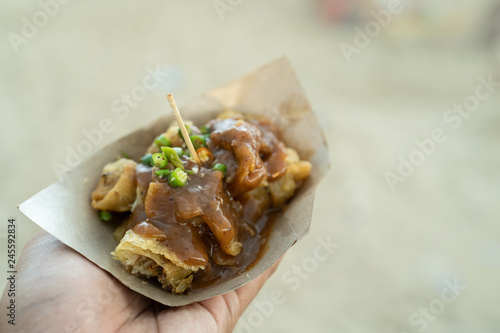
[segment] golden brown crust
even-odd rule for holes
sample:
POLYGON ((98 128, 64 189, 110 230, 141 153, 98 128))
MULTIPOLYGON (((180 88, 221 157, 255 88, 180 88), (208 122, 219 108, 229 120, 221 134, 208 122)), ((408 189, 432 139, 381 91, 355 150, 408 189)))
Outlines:
POLYGON ((298 154, 294 149, 288 148, 287 151, 288 155, 286 161, 288 167, 284 176, 277 181, 269 183, 269 190, 275 207, 281 207, 285 205, 288 199, 290 199, 294 194, 299 182, 308 177, 311 171, 311 162, 300 160, 298 154))
POLYGON ((137 235, 132 230, 128 230, 118 246, 112 254, 115 260, 119 260, 126 269, 132 274, 145 277, 156 277, 164 289, 172 290, 173 293, 183 293, 191 284, 193 278, 192 273, 205 268, 204 266, 190 266, 186 265, 172 252, 154 238, 137 235))
POLYGON ((103 168, 102 175, 96 189, 93 192, 91 196, 92 200, 92 207, 99 210, 106 210, 120 212, 130 211, 136 197, 135 170, 137 164, 135 161, 123 158, 108 164, 103 168))

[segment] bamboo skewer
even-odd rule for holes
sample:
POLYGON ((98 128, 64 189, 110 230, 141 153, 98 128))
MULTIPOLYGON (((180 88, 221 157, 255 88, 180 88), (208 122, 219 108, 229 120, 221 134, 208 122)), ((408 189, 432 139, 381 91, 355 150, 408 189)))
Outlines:
POLYGON ((176 116, 177 121, 185 142, 190 152, 192 157, 197 164, 201 166, 201 162, 191 141, 190 137, 177 106, 172 94, 168 94, 167 97, 168 100, 175 116, 176 116))

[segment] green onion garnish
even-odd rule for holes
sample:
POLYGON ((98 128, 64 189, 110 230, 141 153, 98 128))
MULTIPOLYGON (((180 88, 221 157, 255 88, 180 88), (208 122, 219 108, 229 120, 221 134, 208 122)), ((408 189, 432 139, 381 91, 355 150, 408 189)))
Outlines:
POLYGON ((227 168, 226 165, 225 165, 221 163, 218 163, 211 169, 221 171, 225 176, 227 172, 227 168))

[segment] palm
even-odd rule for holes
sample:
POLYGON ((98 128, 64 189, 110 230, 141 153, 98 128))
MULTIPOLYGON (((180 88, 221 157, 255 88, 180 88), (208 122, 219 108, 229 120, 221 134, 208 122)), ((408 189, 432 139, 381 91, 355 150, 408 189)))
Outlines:
MULTIPOLYGON (((110 275, 83 257, 48 234, 44 234, 37 237, 28 244, 18 266, 16 305, 16 325, 12 326, 3 321, 0 327, 22 332, 49 332, 53 331, 74 332, 229 332, 233 329, 238 319, 276 267, 274 267, 250 283, 232 292, 190 305, 177 308, 166 307, 128 289, 110 275)), ((2 307, 7 306, 8 299, 5 291, 2 301, 2 307)))

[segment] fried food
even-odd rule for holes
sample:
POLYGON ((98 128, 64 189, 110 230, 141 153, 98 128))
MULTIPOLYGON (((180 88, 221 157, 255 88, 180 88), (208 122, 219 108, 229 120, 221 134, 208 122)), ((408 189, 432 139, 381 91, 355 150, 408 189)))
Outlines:
POLYGON ((112 254, 114 258, 122 263, 126 270, 133 274, 145 277, 156 277, 161 284, 163 288, 170 290, 175 293, 183 293, 191 283, 193 278, 192 273, 204 268, 204 266, 192 266, 186 265, 172 252, 166 247, 162 246, 155 238, 138 235, 132 230, 128 230, 118 246, 112 254))
POLYGON ((308 177, 311 171, 311 164, 307 161, 301 161, 296 151, 288 147, 287 152, 287 156, 285 160, 287 167, 286 171, 283 177, 276 181, 269 183, 269 190, 273 201, 273 205, 277 207, 282 207, 294 194, 296 189, 302 180, 308 177))
POLYGON ((92 208, 107 211, 125 212, 130 210, 135 200, 136 195, 135 174, 137 163, 132 160, 123 158, 108 164, 103 168, 102 175, 96 189, 93 192, 91 196, 92 200, 92 208))
POLYGON ((92 195, 92 205, 95 209, 116 212, 130 212, 129 216, 117 229, 114 235, 119 239, 119 243, 112 255, 132 274, 158 280, 163 288, 177 294, 188 292, 193 289, 203 288, 239 275, 254 263, 263 249, 272 223, 311 172, 311 163, 301 160, 295 150, 287 147, 280 139, 279 132, 270 120, 260 117, 247 117, 233 110, 227 110, 200 128, 186 121, 188 132, 202 162, 199 166, 191 159, 177 124, 173 124, 156 138, 143 157, 140 164, 128 159, 121 159, 105 166, 100 181, 92 195))

